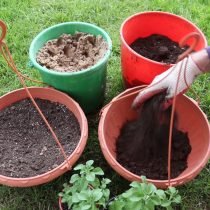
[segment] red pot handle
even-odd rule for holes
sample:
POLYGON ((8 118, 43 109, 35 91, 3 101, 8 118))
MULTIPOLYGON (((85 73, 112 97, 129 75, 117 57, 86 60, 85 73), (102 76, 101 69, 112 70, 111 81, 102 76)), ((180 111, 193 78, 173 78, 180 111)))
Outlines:
MULTIPOLYGON (((47 126, 53 137, 55 141, 58 145, 61 150, 62 155, 63 153, 64 158, 67 163, 68 167, 68 169, 71 169, 71 166, 68 160, 68 157, 64 150, 64 149, 59 140, 57 136, 46 118, 38 106, 30 92, 24 80, 29 78, 25 76, 20 73, 16 66, 11 54, 7 45, 3 40, 6 34, 6 27, 5 23, 1 20, 0 21, 0 29, 2 30, 0 38, 0 52, 3 56, 8 65, 18 77, 18 78, 20 82, 24 88, 26 92, 32 103, 36 109, 47 126)), ((36 82, 38 81, 34 80, 32 81, 36 81, 36 82)), ((42 81, 41 83, 43 83, 42 81)))
POLYGON ((194 50, 201 38, 201 35, 200 34, 196 32, 191 32, 193 33, 190 33, 183 37, 179 43, 180 48, 181 47, 185 47, 184 46, 186 43, 190 38, 194 38, 194 41, 190 47, 184 52, 180 55, 178 57, 177 62, 178 62, 184 58, 194 50))
POLYGON ((111 102, 110 103, 116 102, 132 95, 136 95, 135 94, 140 92, 144 90, 147 86, 148 85, 140 85, 142 86, 138 86, 131 88, 127 89, 119 95, 113 98, 111 102))
POLYGON ((62 206, 61 197, 59 195, 59 209, 62 210, 63 210, 62 206))
POLYGON ((140 85, 142 86, 138 86, 131 88, 129 88, 124 91, 120 94, 116 96, 107 104, 100 110, 99 116, 101 116, 106 108, 113 103, 117 102, 118 101, 128 97, 135 94, 140 93, 138 92, 145 90, 143 89, 147 87, 147 85, 140 85), (134 90, 136 91, 133 91, 134 90))

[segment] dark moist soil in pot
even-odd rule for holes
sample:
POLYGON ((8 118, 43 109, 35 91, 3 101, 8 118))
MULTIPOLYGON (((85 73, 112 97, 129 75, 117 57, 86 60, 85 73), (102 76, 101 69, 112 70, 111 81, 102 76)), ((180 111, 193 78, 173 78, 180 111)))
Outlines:
POLYGON ((139 54, 143 56, 152 60, 164 63, 173 64, 177 62, 178 56, 188 49, 189 46, 184 46, 183 48, 179 47, 178 43, 165 36, 157 34, 153 34, 149 36, 144 38, 139 38, 133 42, 130 46, 131 48, 139 54))
MULTIPOLYGON (((162 105, 165 97, 165 93, 162 93, 155 96, 148 100, 144 103, 139 116, 136 120, 127 122, 125 124, 122 128, 119 136, 116 143, 116 149, 117 161, 123 166, 135 174, 140 175, 145 175, 147 178, 160 180, 164 180, 168 179, 167 165, 168 157, 168 144, 169 130, 171 111, 171 106, 166 110, 162 110, 162 105)), ((191 151, 191 148, 188 137, 188 134, 181 131, 176 128, 177 120, 177 116, 175 115, 172 140, 172 148, 171 173, 171 177, 175 178, 187 168, 187 160, 188 156, 191 151)))
MULTIPOLYGON (((51 170, 64 162, 64 158, 59 148, 47 127, 41 117, 36 110, 29 99, 26 99, 13 104, 6 108, 0 111, 0 174, 6 176, 19 178, 30 177, 42 174, 51 170)), ((40 108, 55 132, 66 153, 68 156, 74 151, 80 139, 80 126, 74 114, 68 110, 66 106, 58 103, 47 101, 49 100, 35 99, 40 108)))
POLYGON ((39 64, 51 70, 61 72, 71 72, 80 71, 88 68, 96 64, 99 60, 103 58, 107 51, 108 47, 107 42, 100 35, 96 36, 80 32, 78 32, 73 35, 67 34, 62 35, 57 39, 51 40, 46 43, 40 50, 37 55, 36 59, 39 64))

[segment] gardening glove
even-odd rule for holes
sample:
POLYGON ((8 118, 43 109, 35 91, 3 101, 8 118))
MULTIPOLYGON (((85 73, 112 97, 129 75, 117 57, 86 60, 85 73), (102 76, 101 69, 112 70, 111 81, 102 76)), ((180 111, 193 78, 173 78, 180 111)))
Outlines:
POLYGON ((166 94, 164 107, 168 107, 172 102, 172 100, 171 100, 174 96, 179 94, 185 92, 188 88, 193 82, 197 75, 198 75, 205 72, 210 71, 210 46, 200 51, 194 53, 190 55, 173 66, 166 71, 159 75, 155 77, 151 84, 141 92, 139 93, 133 102, 132 107, 134 108, 138 108, 141 104, 142 103, 154 95, 161 92, 166 90, 166 94), (179 79, 178 86, 177 84, 177 80, 179 79), (176 85, 177 87, 177 92, 176 89, 176 85), (180 71, 180 75, 179 77, 179 73, 180 71))

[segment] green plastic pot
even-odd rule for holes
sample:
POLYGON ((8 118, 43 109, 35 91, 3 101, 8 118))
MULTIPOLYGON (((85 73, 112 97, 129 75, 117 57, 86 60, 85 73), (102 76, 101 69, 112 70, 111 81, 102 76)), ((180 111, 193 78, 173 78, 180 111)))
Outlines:
POLYGON ((105 89, 106 81, 106 76, 107 62, 111 52, 112 44, 111 40, 108 34, 102 29, 92 24, 87 23, 83 22, 67 22, 65 23, 58 24, 44 30, 35 37, 30 46, 29 52, 29 56, 32 66, 38 69, 44 82, 55 88, 67 93, 77 101, 86 113, 94 112, 102 105, 104 98, 105 89), (105 55, 98 63, 91 67, 81 71, 75 72, 58 72, 50 70, 42 66, 36 62, 36 57, 37 53, 42 46, 48 41, 57 38, 64 33, 69 34, 73 34, 76 32, 83 32, 95 35, 101 35, 106 41, 108 45, 108 50, 105 55))

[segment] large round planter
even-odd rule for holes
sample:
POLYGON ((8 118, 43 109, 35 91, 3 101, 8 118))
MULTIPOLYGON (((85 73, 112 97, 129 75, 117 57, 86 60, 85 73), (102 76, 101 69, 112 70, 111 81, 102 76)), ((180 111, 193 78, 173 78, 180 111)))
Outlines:
MULTIPOLYGON (((30 87, 29 90, 33 97, 37 98, 44 99, 59 103, 64 105, 72 112, 73 112, 79 123, 81 132, 81 136, 79 142, 77 146, 73 152, 68 158, 68 165, 66 161, 65 161, 54 169, 43 174, 32 177, 22 178, 17 178, 7 177, 0 174, 0 184, 16 187, 28 187, 43 184, 48 182, 60 176, 64 173, 69 170, 68 168, 69 164, 72 167, 81 155, 85 147, 88 136, 88 127, 87 120, 82 110, 77 102, 76 102, 66 94, 51 88, 34 87, 30 87)), ((14 91, 13 91, 0 97, 0 110, 5 108, 13 103, 17 102, 26 98, 28 98, 26 91, 23 89, 19 89, 14 91)))
POLYGON ((81 22, 66 22, 48 28, 44 30, 36 36, 32 42, 29 50, 29 54, 30 60, 33 66, 38 69, 41 75, 44 82, 58 89, 71 95, 81 106, 86 113, 94 112, 98 108, 102 105, 104 97, 106 81, 106 76, 107 62, 111 52, 112 45, 111 40, 108 34, 102 29, 92 24, 81 22), (95 35, 101 35, 106 41, 108 45, 108 49, 105 55, 98 63, 91 67, 81 71, 75 72, 58 72, 50 70, 44 67, 37 63, 36 58, 37 53, 43 46, 47 41, 57 38, 64 33, 69 34, 73 34, 76 32, 83 32, 95 35))
MULTIPOLYGON (((181 173, 177 178, 171 179, 171 185, 175 186, 183 184, 191 180, 196 177, 208 161, 210 156, 210 130, 208 121, 206 116, 199 107, 198 104, 188 97, 184 95, 177 96, 176 106, 176 110, 178 118, 178 129, 187 132, 189 137, 192 150, 188 158, 188 168, 181 173)), ((137 117, 137 113, 131 109, 131 105, 133 101, 137 94, 131 95, 120 100, 116 101, 115 100, 127 94, 141 89, 141 87, 136 87, 127 90, 116 97, 111 103, 106 106, 102 112, 98 130, 99 139, 101 148, 104 155, 107 161, 112 168, 118 173, 126 179, 132 181, 140 181, 140 176, 134 174, 127 170, 121 165, 117 162, 116 157, 116 140, 120 133, 120 130, 125 122, 129 120, 135 119, 137 117)), ((158 180, 148 179, 147 181, 152 183, 161 188, 166 188, 168 185, 168 180, 158 180)))
MULTIPOLYGON (((121 60, 122 72, 124 83, 127 88, 132 87, 143 84, 147 84, 151 83, 155 76, 163 72, 173 65, 167 64, 154 61, 140 55, 133 50, 129 45, 139 37, 146 37, 155 34, 165 35, 174 41, 179 42, 183 37, 192 32, 196 32, 200 34, 200 40, 197 45, 195 49, 196 51, 201 49, 207 46, 207 41, 204 35, 198 27, 194 24, 188 20, 182 17, 167 12, 153 11, 149 11, 136 14, 126 19, 123 23, 120 30, 121 46, 121 60)), ((194 40, 190 39, 186 44, 191 45, 194 40)))

